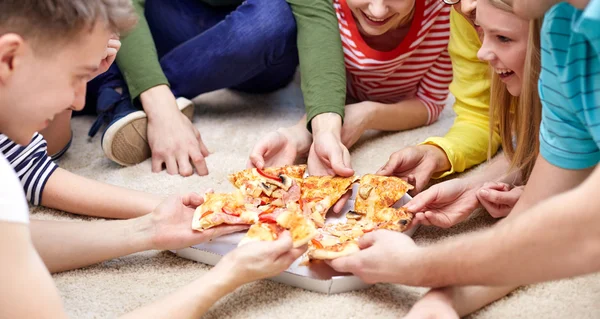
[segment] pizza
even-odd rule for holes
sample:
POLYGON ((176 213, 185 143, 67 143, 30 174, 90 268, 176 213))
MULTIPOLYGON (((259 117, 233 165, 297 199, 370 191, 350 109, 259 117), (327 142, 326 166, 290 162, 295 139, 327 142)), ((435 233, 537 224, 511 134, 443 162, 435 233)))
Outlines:
POLYGON ((361 177, 359 186, 355 202, 355 211, 360 214, 364 214, 370 217, 377 211, 390 207, 406 194, 406 192, 413 189, 413 186, 398 177, 390 176, 381 176, 369 174, 361 177))
POLYGON ((300 185, 306 170, 306 165, 290 165, 278 168, 267 168, 263 170, 256 168, 247 169, 228 176, 229 181, 245 195, 259 200, 262 205, 266 204, 270 204, 282 207, 289 203, 298 201, 300 196, 300 185))
POLYGON ((313 220, 317 226, 322 227, 324 224, 327 211, 346 193, 351 189, 353 184, 359 179, 357 176, 349 177, 315 176, 309 176, 302 181, 300 203, 305 215, 313 220))
POLYGON ((232 193, 208 193, 204 195, 204 203, 196 208, 192 221, 192 228, 196 230, 204 230, 224 224, 234 225, 245 224, 253 224, 258 221, 261 210, 250 202, 249 204, 240 192, 234 192, 232 193))
POLYGON ((320 239, 315 239, 311 240, 310 246, 307 254, 310 260, 331 260, 353 254, 361 250, 357 242, 358 241, 353 239, 344 241, 337 237, 331 236, 325 237, 322 235, 320 239))
POLYGON ((297 248, 307 244, 313 238, 317 235, 317 229, 314 224, 310 219, 305 218, 300 209, 298 204, 291 204, 285 208, 276 208, 268 213, 263 213, 259 215, 259 222, 251 226, 246 235, 239 244, 242 245, 248 242, 266 240, 276 240, 283 230, 289 230, 293 241, 293 247, 297 248))
POLYGON ((233 193, 206 194, 204 203, 197 208, 193 217, 192 228, 201 231, 224 224, 234 225, 238 224, 251 225, 239 245, 255 241, 275 241, 286 229, 291 233, 294 248, 309 245, 307 255, 309 259, 329 260, 359 252, 358 240, 367 233, 379 229, 386 229, 394 231, 406 231, 414 216, 404 208, 391 207, 413 187, 400 178, 372 175, 346 177, 316 176, 303 177, 306 171, 306 165, 290 165, 285 167, 260 169, 252 168, 228 175, 229 180, 237 188, 233 193), (356 197, 354 210, 346 213, 346 223, 325 224, 326 215, 329 209, 360 180, 356 197))

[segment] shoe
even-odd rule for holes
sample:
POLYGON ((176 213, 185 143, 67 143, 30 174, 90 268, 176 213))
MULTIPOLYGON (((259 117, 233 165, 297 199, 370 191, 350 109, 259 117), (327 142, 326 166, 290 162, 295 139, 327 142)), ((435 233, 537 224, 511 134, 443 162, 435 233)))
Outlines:
MULTIPOLYGON (((151 150, 148 143, 147 130, 148 121, 145 112, 134 107, 128 97, 127 99, 118 102, 112 109, 112 118, 108 119, 109 124, 102 137, 101 146, 106 156, 111 160, 123 166, 128 166, 138 164, 151 157, 151 150)), ((188 119, 192 120, 195 110, 193 102, 184 98, 178 98, 176 101, 179 109, 188 119)))

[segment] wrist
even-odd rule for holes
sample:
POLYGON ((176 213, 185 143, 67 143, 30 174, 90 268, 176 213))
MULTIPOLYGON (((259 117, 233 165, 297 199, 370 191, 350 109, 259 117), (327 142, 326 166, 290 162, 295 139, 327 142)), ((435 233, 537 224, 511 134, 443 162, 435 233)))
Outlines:
POLYGON ((167 85, 162 84, 151 88, 145 91, 140 94, 140 100, 141 104, 149 119, 155 118, 174 111, 179 111, 176 102, 175 97, 167 85))
POLYGON ((154 224, 152 218, 152 214, 146 214, 146 215, 132 219, 126 220, 124 221, 130 224, 128 228, 130 230, 129 237, 127 242, 137 248, 136 251, 156 250, 160 249, 156 243, 155 239, 156 237, 154 224))
POLYGON ((323 133, 327 132, 336 134, 341 137, 342 117, 335 113, 323 113, 316 116, 311 120, 311 124, 313 133, 313 136, 323 133))
POLYGON ((440 147, 436 145, 432 144, 424 144, 416 146, 424 149, 428 157, 434 158, 436 167, 435 173, 439 173, 449 171, 452 167, 452 166, 445 151, 440 147))
POLYGON ((284 136, 293 143, 298 155, 303 156, 309 153, 313 138, 309 131, 308 131, 304 125, 296 125, 286 128, 280 128, 276 131, 284 136))

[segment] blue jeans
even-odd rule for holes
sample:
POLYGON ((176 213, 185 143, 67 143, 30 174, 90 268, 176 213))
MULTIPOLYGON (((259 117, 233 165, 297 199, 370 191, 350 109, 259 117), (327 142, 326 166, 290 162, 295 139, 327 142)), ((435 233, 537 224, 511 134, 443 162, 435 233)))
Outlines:
POLYGON ((161 65, 175 95, 192 98, 200 94, 224 88, 231 88, 250 93, 267 93, 284 87, 292 80, 298 64, 295 20, 289 6, 285 0, 248 0, 236 7, 212 7, 197 0, 147 0, 145 8, 145 15, 154 39, 161 65))

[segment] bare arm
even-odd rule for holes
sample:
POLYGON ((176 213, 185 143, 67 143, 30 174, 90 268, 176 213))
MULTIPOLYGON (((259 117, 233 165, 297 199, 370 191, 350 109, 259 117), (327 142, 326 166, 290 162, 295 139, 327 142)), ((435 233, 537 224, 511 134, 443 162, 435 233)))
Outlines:
POLYGON ((427 123, 428 113, 426 106, 422 101, 416 98, 411 99, 393 104, 385 104, 372 102, 373 117, 369 126, 368 129, 371 129, 387 131, 399 131, 406 130, 422 126, 427 123))
POLYGON ((426 285, 434 287, 453 285, 476 284, 507 285, 525 284, 582 274, 599 269, 600 231, 596 226, 600 220, 597 210, 600 205, 600 201, 593 191, 600 183, 600 172, 595 172, 583 186, 545 201, 543 200, 577 186, 589 175, 592 169, 578 170, 565 170, 552 165, 539 156, 528 184, 521 198, 511 214, 497 226, 485 231, 463 236, 424 248, 420 263, 424 273, 426 285), (469 255, 468 261, 462 257, 469 255), (530 209, 536 203, 544 201, 530 209))
POLYGON ((0 317, 5 318, 67 318, 57 290, 54 286, 51 277, 46 270, 40 258, 37 254, 31 242, 28 229, 26 224, 0 222, 0 229, 0 255, 5 257, 0 265, 0 295, 0 317))
POLYGON ((72 173, 58 167, 48 180, 42 195, 42 205, 72 213, 84 215, 111 218, 131 218, 144 215, 152 211, 160 202, 161 198, 157 196, 95 181, 72 173))
POLYGON ((144 225, 143 219, 134 219, 132 220, 84 222, 49 221, 31 220, 31 236, 35 247, 50 272, 54 273, 83 267, 107 260, 150 249, 151 245, 148 226, 144 225))

